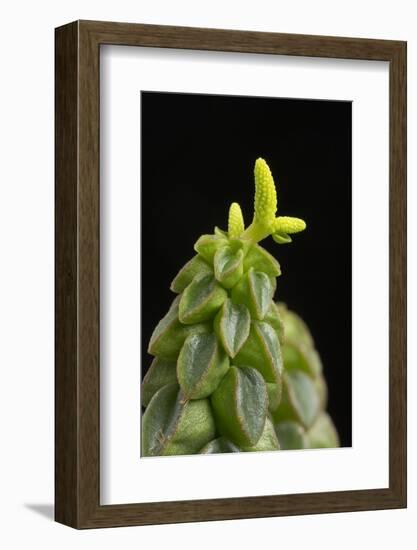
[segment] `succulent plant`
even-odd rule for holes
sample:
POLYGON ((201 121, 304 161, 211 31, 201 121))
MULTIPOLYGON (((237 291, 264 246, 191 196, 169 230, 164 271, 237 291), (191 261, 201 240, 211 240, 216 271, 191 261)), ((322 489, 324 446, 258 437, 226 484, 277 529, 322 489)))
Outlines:
POLYGON ((215 227, 214 233, 201 236, 194 245, 196 253, 177 274, 169 287, 176 295, 166 315, 157 325, 150 339, 148 351, 154 358, 142 382, 141 393, 143 407, 141 449, 142 456, 198 454, 263 451, 338 446, 338 436, 331 420, 325 411, 327 392, 320 359, 309 331, 301 319, 282 304, 275 303, 276 278, 281 274, 279 262, 257 243, 271 235, 278 244, 291 243, 291 235, 305 229, 305 222, 297 218, 277 216, 277 194, 272 174, 266 162, 260 158, 255 163, 255 196, 253 222, 245 229, 241 207, 233 202, 229 211, 227 232, 215 227))

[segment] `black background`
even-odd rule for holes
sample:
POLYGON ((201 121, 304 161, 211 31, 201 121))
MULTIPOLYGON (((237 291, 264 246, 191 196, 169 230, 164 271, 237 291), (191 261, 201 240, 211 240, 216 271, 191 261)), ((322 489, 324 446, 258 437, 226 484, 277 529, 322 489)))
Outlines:
POLYGON ((338 429, 342 446, 351 446, 351 102, 141 92, 142 118, 142 187, 142 376, 153 359, 145 352, 155 324, 165 315, 174 297, 169 288, 170 282, 185 262, 194 255, 193 246, 200 234, 212 233, 215 225, 226 230, 229 204, 235 200, 242 206, 246 226, 252 221, 254 188, 253 169, 256 157, 263 157, 270 166, 278 191, 278 215, 302 217, 307 223, 307 230, 293 237, 293 243, 279 246, 270 237, 260 243, 280 261, 282 274, 279 278, 275 300, 284 301, 308 323, 323 362, 329 393, 328 409, 338 429))

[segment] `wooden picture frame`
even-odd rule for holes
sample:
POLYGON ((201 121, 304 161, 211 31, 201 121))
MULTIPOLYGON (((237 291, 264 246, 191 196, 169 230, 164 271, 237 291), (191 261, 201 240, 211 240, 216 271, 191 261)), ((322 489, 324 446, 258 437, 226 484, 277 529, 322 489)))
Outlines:
POLYGON ((406 42, 269 33, 87 21, 77 21, 56 29, 56 268, 55 473, 55 520, 75 528, 91 528, 278 516, 406 507, 406 42), (99 66, 100 46, 105 44, 298 56, 388 61, 389 65, 390 96, 389 223, 389 484, 389 488, 303 494, 113 505, 100 505, 99 430, 100 407, 99 304, 99 66))

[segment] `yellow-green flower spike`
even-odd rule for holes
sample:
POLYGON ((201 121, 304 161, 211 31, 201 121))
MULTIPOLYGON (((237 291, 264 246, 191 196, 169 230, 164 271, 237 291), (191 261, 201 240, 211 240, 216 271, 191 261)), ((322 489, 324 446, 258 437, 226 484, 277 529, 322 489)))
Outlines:
POLYGON ((290 234, 296 233, 305 229, 306 225, 304 221, 298 218, 284 217, 275 217, 277 212, 277 194, 273 178, 269 167, 264 159, 258 158, 255 163, 254 176, 255 174, 255 190, 254 213, 253 221, 249 227, 241 233, 241 238, 254 242, 259 242, 271 234, 276 242, 281 244, 291 242, 290 234))
POLYGON ((273 240, 279 244, 285 244, 293 241, 289 235, 303 231, 306 227, 306 223, 302 219, 290 217, 277 217, 274 221, 272 225, 272 236, 273 240))
POLYGON ((254 221, 261 224, 266 225, 270 223, 275 217, 277 209, 277 196, 274 181, 269 167, 263 158, 258 158, 255 163, 254 176, 255 174, 255 190, 254 213, 254 221))
POLYGON ((304 220, 298 218, 292 217, 277 217, 274 221, 272 225, 272 233, 279 232, 288 234, 292 234, 297 233, 302 231, 306 228, 306 224, 304 220))
POLYGON ((228 225, 228 236, 231 238, 237 238, 243 233, 244 229, 244 221, 242 212, 239 203, 232 203, 229 210, 228 225))

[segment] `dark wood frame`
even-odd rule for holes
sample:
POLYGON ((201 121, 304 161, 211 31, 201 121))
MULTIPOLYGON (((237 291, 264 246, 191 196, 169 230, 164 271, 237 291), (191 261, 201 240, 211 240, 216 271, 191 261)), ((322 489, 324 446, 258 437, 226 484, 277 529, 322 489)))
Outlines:
POLYGON ((335 512, 406 507, 406 42, 393 41, 251 32, 87 21, 77 21, 56 29, 56 334, 55 431, 56 445, 55 488, 55 521, 77 528, 90 528, 335 512), (390 95, 390 168, 389 318, 390 322, 389 407, 389 488, 321 493, 116 505, 100 505, 99 496, 99 163, 99 54, 101 44, 108 44, 332 58, 389 61, 390 95))

